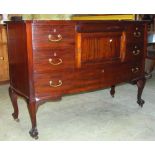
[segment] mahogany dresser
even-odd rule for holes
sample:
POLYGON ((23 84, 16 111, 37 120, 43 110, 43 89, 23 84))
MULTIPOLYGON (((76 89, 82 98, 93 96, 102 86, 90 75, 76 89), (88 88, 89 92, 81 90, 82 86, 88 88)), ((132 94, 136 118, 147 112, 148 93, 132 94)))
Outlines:
POLYGON ((39 105, 48 100, 53 100, 60 99, 64 95, 88 91, 96 90, 104 88, 111 87, 110 93, 114 98, 115 90, 115 85, 126 82, 137 84, 138 88, 137 99, 137 103, 142 107, 145 101, 141 99, 142 92, 145 84, 144 63, 146 52, 147 24, 142 21, 60 21, 55 21, 51 20, 47 21, 41 21, 34 20, 30 21, 19 21, 17 22, 13 21, 7 22, 8 45, 9 55, 10 83, 9 92, 12 103, 14 109, 13 116, 15 120, 18 120, 18 110, 17 97, 21 96, 26 100, 32 124, 32 128, 29 133, 33 138, 38 138, 38 135, 36 119, 36 113, 39 105))

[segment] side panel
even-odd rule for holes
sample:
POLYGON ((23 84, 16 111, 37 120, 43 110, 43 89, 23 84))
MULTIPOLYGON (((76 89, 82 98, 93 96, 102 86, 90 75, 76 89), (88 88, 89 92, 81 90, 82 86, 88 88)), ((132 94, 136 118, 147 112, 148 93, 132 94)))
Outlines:
POLYGON ((8 42, 8 48, 9 62, 10 80, 10 85, 19 93, 24 96, 28 97, 29 95, 29 87, 28 68, 28 61, 27 50, 26 31, 26 27, 25 23, 21 23, 16 22, 18 23, 9 23, 7 24, 8 42))

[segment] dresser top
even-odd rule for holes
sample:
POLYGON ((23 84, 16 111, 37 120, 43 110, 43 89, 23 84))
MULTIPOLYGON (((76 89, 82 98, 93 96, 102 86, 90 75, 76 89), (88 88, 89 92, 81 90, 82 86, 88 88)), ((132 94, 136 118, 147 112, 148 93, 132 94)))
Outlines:
POLYGON ((132 23, 148 23, 148 21, 143 21, 145 20, 141 21, 125 20, 23 20, 19 21, 7 21, 4 23, 22 23, 20 22, 24 23, 28 23, 39 24, 46 24, 51 23, 64 24, 79 23, 86 23, 84 24, 89 23, 106 23, 104 24, 108 23, 112 23, 110 24, 115 23, 115 24, 118 23, 125 23, 123 24, 127 23, 125 24, 132 23))

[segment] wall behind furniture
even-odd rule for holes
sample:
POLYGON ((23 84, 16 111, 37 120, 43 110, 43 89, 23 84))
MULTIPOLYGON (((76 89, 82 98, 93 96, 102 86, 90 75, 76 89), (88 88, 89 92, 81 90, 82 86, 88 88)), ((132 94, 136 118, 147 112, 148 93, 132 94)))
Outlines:
POLYGON ((69 20, 72 15, 73 14, 24 14, 22 15, 23 19, 39 19, 48 20, 46 19, 60 20, 60 19, 63 20, 69 20))
POLYGON ((25 20, 37 19, 35 20, 49 20, 47 19, 51 20, 49 19, 54 20, 69 20, 71 18, 72 14, 9 14, 8 17, 9 15, 9 19, 13 16, 23 16, 21 17, 25 20))
POLYGON ((135 15, 133 14, 10 14, 9 17, 13 16, 13 15, 17 16, 21 16, 24 18, 22 19, 29 20, 33 19, 40 20, 49 20, 47 19, 56 20, 71 20, 69 19, 78 20, 122 20, 120 19, 127 20, 133 20, 135 19, 135 15))

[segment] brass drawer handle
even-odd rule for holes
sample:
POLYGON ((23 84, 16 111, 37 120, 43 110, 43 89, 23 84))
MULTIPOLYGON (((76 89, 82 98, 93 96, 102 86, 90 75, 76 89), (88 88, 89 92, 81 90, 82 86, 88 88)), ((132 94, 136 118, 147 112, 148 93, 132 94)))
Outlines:
POLYGON ((54 88, 59 87, 62 85, 62 81, 60 80, 59 79, 58 84, 53 84, 53 83, 52 79, 50 82, 49 80, 49 85, 52 87, 56 87, 54 88))
POLYGON ((0 57, 0 60, 4 60, 4 57, 0 57))
POLYGON ((63 63, 61 62, 63 62, 61 58, 58 58, 58 63, 54 63, 52 58, 50 58, 49 61, 50 64, 55 65, 59 65, 63 63))
POLYGON ((141 50, 134 50, 133 53, 135 55, 139 55, 140 51, 141 50))
POLYGON ((59 34, 57 35, 57 39, 52 39, 53 37, 50 33, 48 36, 49 41, 54 42, 58 42, 62 40, 62 38, 61 34, 59 34))
POLYGON ((133 33, 135 38, 136 36, 137 38, 141 36, 141 32, 135 32, 133 33))
POLYGON ((136 73, 140 70, 139 69, 137 66, 136 68, 132 68, 132 72, 135 73, 136 73))

